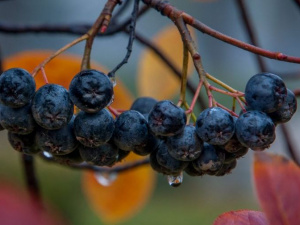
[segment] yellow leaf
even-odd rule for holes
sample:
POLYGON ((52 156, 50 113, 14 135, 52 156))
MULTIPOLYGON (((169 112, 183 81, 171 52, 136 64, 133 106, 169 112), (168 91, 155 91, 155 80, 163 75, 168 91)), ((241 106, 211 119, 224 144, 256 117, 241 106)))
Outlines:
MULTIPOLYGON (((133 169, 127 172, 120 174, 115 182, 110 187, 104 187, 97 183, 93 174, 88 172, 83 173, 83 186, 84 192, 87 196, 89 202, 102 220, 108 222, 115 222, 124 220, 132 216, 145 205, 151 194, 155 183, 155 174, 149 165, 137 169, 133 169)), ((45 66, 45 70, 50 83, 56 83, 68 88, 73 76, 77 74, 80 70, 81 60, 81 56, 62 54, 45 66)), ((54 52, 43 50, 39 51, 30 51, 22 52, 4 59, 3 64, 5 70, 14 67, 20 67, 32 72, 35 67, 54 52)), ((126 109, 130 108, 133 98, 129 91, 123 85, 118 79, 117 84, 114 90, 115 99, 112 105, 114 108, 126 109)), ((36 77, 37 88, 45 84, 41 72, 36 77)), ((123 161, 127 162, 140 159, 141 157, 132 154, 123 161)), ((107 72, 102 65, 93 63, 92 68, 107 72)))
MULTIPOLYGON (((155 174, 149 165, 145 165, 119 174, 116 180, 109 186, 104 186, 99 184, 93 172, 84 173, 84 178, 82 184, 86 194, 94 209, 103 222, 111 224, 123 221, 135 215, 147 202, 152 193, 155 182, 155 174)), ((143 158, 132 153, 130 153, 123 163, 131 162, 143 158)))
MULTIPOLYGON (((140 96, 151 96, 159 100, 168 99, 172 98, 176 94, 180 94, 180 81, 179 79, 166 64, 161 61, 152 50, 146 49, 142 55, 139 65, 137 82, 138 88, 138 92, 140 96)), ((153 44, 159 48, 176 67, 181 72, 183 56, 183 44, 178 29, 173 25, 167 27, 159 33, 153 38, 153 44)), ((191 74, 192 70, 192 63, 190 58, 188 73, 191 74)), ((191 29, 191 35, 195 38, 194 31, 193 33, 191 29)))

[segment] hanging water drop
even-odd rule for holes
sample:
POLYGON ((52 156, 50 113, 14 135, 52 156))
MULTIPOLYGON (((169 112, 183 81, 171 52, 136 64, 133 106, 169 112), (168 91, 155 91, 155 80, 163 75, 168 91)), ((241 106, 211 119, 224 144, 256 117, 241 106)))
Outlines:
POLYGON ((167 176, 168 181, 169 185, 173 187, 177 187, 181 185, 183 181, 183 172, 180 173, 180 174, 176 176, 170 175, 167 176))
POLYGON ((43 157, 47 159, 53 159, 53 155, 50 153, 46 151, 43 151, 42 154, 43 157))
POLYGON ((94 174, 98 183, 104 186, 109 186, 115 181, 117 177, 117 173, 115 172, 95 172, 94 174))

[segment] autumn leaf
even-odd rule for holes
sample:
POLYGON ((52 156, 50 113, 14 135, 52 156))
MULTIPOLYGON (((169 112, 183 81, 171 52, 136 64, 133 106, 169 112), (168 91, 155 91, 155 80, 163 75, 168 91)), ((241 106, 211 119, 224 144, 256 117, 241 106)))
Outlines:
MULTIPOLYGON (((176 94, 180 92, 180 79, 174 75, 173 71, 163 62, 162 62, 152 50, 146 49, 143 53, 139 62, 137 82, 138 92, 139 96, 150 96, 160 100, 173 98, 172 97, 176 94)), ((155 46, 159 48, 176 67, 180 71, 181 71, 183 56, 183 46, 181 37, 178 30, 175 26, 168 26, 159 33, 152 39, 155 46)), ((189 65, 188 73, 191 74, 192 70, 192 64, 191 59, 189 65)), ((191 35, 195 38, 194 32, 191 32, 191 35)))
POLYGON ((300 214, 299 216, 300 208, 300 168, 292 161, 288 160, 284 157, 261 152, 263 153, 256 153, 254 161, 254 180, 257 193, 260 204, 268 219, 270 225, 300 225, 300 214))
MULTIPOLYGON (((132 216, 140 210, 144 206, 151 195, 156 178, 154 172, 148 165, 119 175, 113 184, 109 187, 104 187, 97 182, 93 173, 83 172, 83 191, 86 195, 89 202, 101 219, 106 222, 115 222, 122 221, 132 216)), ((44 67, 50 83, 56 83, 68 88, 73 76, 77 74, 80 70, 81 60, 81 56, 62 54, 57 57, 44 67)), ((46 58, 54 52, 41 50, 39 51, 30 51, 22 52, 4 59, 3 64, 5 70, 14 67, 20 67, 32 72, 34 68, 46 58)), ((114 88, 114 98, 113 107, 121 109, 129 109, 133 99, 131 94, 121 82, 117 79, 117 84, 114 88)), ((45 84, 41 73, 39 72, 36 77, 37 88, 45 84)), ((123 161, 127 163, 141 158, 135 155, 131 155, 123 161)), ((104 67, 96 63, 92 63, 92 68, 107 72, 104 67)))
MULTIPOLYGON (((97 214, 99 215, 101 220, 106 223, 112 224, 123 221, 135 215, 147 202, 152 193, 155 182, 155 174, 149 165, 145 165, 145 166, 137 168, 118 174, 116 180, 112 182, 112 184, 107 186, 101 185, 97 180, 94 172, 85 173, 83 181, 83 189, 97 214)), ((122 164, 127 163, 143 158, 131 153, 122 164)))
POLYGON ((264 213, 258 211, 244 210, 241 210, 237 211, 233 211, 227 212, 219 216, 215 221, 213 225, 268 225, 268 222, 264 214, 264 213))

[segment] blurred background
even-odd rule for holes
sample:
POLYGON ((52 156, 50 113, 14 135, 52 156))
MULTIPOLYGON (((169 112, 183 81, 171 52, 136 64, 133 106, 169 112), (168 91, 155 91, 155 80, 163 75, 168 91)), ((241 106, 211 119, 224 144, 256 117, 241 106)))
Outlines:
MULTIPOLYGON (((178 188, 169 187, 165 176, 159 175, 155 190, 148 204, 142 209, 137 216, 121 224, 192 224, 211 224, 218 215, 227 211, 239 209, 259 209, 252 182, 251 167, 253 156, 251 150, 244 158, 239 160, 237 166, 230 175, 222 177, 212 177, 206 176, 198 178, 185 176, 183 184, 178 188)), ((105 4, 105 0, 90 0, 86 1, 74 0, 25 0, 0 1, 0 23, 5 24, 30 25, 53 25, 92 24, 105 4)), ((300 8, 291 0, 287 1, 275 0, 249 0, 245 2, 261 47, 269 50, 276 51, 295 56, 300 56, 300 28, 300 8)), ((101 223, 86 201, 81 190, 81 172, 45 162, 37 159, 37 175, 39 180, 43 198, 66 218, 73 225, 86 224, 92 225, 101 223)), ((260 71, 253 54, 227 44, 196 31, 198 46, 206 71, 229 84, 236 89, 243 91, 247 80, 253 75, 260 71)), ((223 33, 249 43, 235 0, 218 0, 205 2, 172 0, 171 3, 178 8, 185 11, 209 26, 223 33)), ((75 39, 77 35, 59 34, 10 34, 0 33, 0 43, 1 53, 4 58, 24 50, 47 49, 56 50, 75 39)), ((114 68, 126 53, 128 35, 121 33, 114 36, 97 38, 93 47, 92 59, 110 69, 114 68)), ((0 180, 10 180, 21 187, 25 187, 20 160, 20 155, 9 146, 6 131, 2 131, 0 135, 1 146, 0 153, 0 180)), ((146 37, 150 38, 171 24, 169 20, 152 9, 137 21, 137 30, 146 37)), ((142 53, 146 49, 141 45, 135 42, 130 60, 120 71, 120 78, 133 94, 137 98, 136 80, 138 63, 142 53)), ((299 88, 299 77, 288 75, 299 72, 299 65, 290 63, 281 62, 269 59, 264 59, 269 70, 283 76, 288 87, 293 90, 299 88)), ((299 146, 299 131, 300 123, 299 112, 294 117, 287 125, 295 146, 299 146)), ((278 128, 276 141, 267 151, 289 156, 285 151, 286 147, 278 128)), ((66 52, 82 55, 85 44, 80 43, 66 52)), ((126 12, 124 18, 130 15, 131 7, 126 12)), ((194 73, 195 82, 197 77, 194 73)))

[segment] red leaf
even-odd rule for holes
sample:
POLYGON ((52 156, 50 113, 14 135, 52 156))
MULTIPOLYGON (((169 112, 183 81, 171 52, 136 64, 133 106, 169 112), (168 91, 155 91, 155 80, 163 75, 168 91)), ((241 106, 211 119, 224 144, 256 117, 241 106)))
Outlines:
POLYGON ((219 216, 215 221, 213 225, 267 225, 268 223, 264 213, 258 211, 244 210, 240 210, 238 211, 233 211, 227 212, 219 216))
POLYGON ((275 225, 299 225, 300 223, 300 168, 293 162, 283 157, 266 153, 256 153, 254 163, 254 177, 256 189, 261 206, 266 215, 270 224, 275 225))

